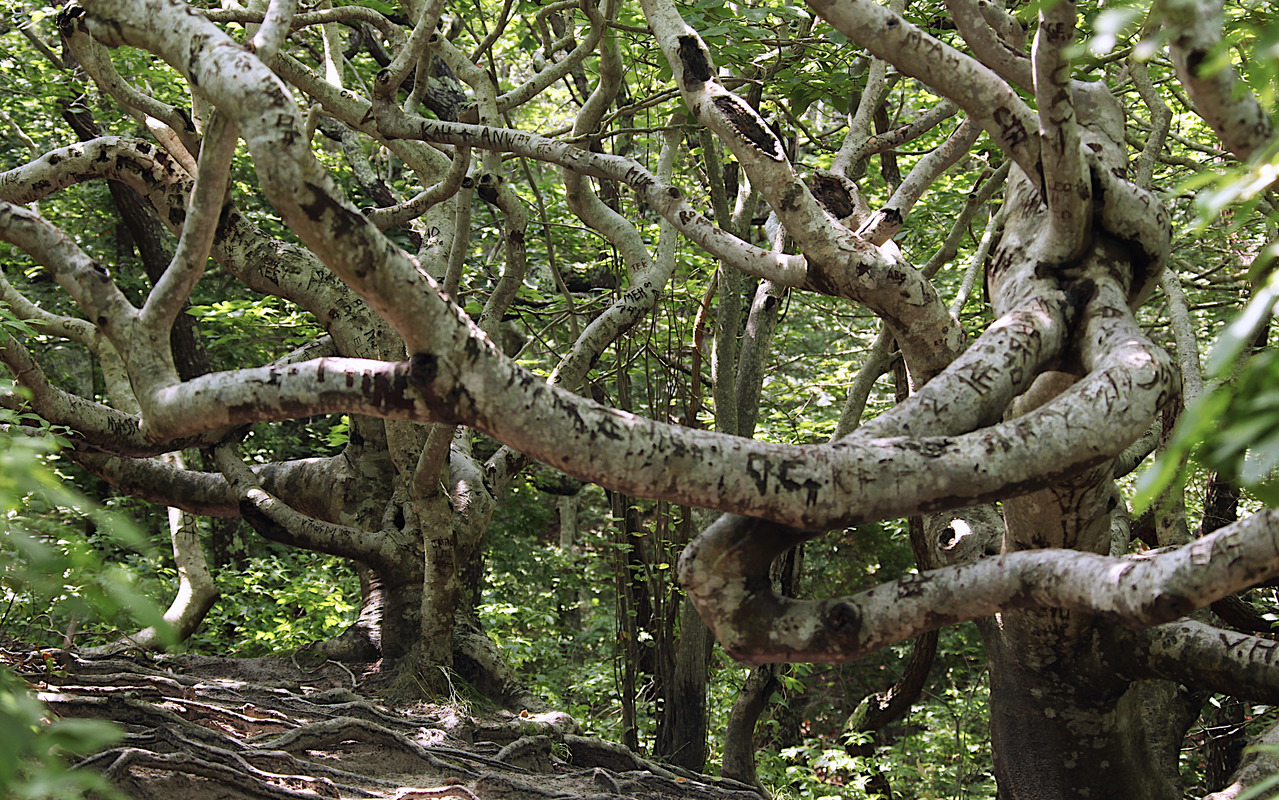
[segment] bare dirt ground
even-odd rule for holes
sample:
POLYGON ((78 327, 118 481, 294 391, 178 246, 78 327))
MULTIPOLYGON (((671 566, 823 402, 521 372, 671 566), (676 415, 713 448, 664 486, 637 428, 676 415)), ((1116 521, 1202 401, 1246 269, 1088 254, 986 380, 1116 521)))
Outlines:
POLYGON ((618 796, 659 800, 760 800, 760 793, 748 786, 653 763, 618 745, 579 734, 576 722, 567 715, 477 711, 465 703, 394 708, 362 696, 360 688, 372 673, 329 661, 309 671, 287 657, 232 659, 191 656, 88 655, 11 646, 0 650, 0 661, 21 675, 53 712, 61 716, 114 720, 126 733, 119 745, 84 759, 78 767, 101 772, 126 795, 141 800, 199 800, 335 798, 455 798, 459 800, 615 800, 618 796))

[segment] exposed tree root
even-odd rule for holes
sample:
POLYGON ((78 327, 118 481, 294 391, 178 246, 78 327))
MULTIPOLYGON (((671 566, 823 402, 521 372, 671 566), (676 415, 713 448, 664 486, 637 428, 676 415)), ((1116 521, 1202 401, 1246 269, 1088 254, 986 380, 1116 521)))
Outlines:
POLYGON ((63 652, 0 649, 0 660, 25 678, 38 695, 59 716, 115 720, 126 733, 117 746, 84 759, 77 767, 99 771, 126 795, 143 800, 150 798, 288 800, 319 797, 342 798, 501 800, 599 800, 624 796, 669 800, 759 800, 754 788, 653 763, 618 745, 579 734, 576 722, 564 713, 495 712, 480 719, 457 705, 418 704, 408 709, 392 709, 358 694, 350 685, 371 672, 330 663, 306 671, 289 658, 231 659, 113 655, 84 656, 63 652))

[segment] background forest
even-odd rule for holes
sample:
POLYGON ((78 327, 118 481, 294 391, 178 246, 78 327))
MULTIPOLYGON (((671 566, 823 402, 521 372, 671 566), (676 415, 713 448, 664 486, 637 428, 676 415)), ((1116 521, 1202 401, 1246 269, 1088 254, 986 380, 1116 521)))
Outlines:
MULTIPOLYGON (((1 439, 0 642, 56 649, 105 646, 143 626, 157 625, 180 580, 169 542, 177 525, 200 542, 219 596, 194 632, 168 650, 211 655, 305 657, 307 645, 339 637, 360 612, 360 580, 348 560, 267 541, 240 517, 189 515, 127 496, 58 453, 68 432, 30 413, 8 381, 1 439)), ((1240 165, 1193 110, 1151 25, 1161 11, 1138 1, 1079 3, 1085 47, 1074 55, 1079 77, 1108 82, 1126 107, 1134 158, 1153 130, 1148 91, 1166 104, 1168 141, 1150 165, 1151 183, 1174 218, 1173 265, 1184 297, 1170 297, 1167 283, 1137 313, 1147 335, 1175 352, 1178 325, 1189 325, 1205 355, 1225 333, 1201 403, 1154 435, 1165 455, 1122 481, 1147 504, 1183 479, 1189 529, 1203 521, 1206 496, 1229 482, 1243 514, 1279 500, 1272 474, 1279 457, 1279 369, 1268 328, 1277 215, 1271 187, 1279 159, 1274 148, 1240 165), (1244 350, 1256 353, 1243 373, 1230 372, 1244 350)), ((674 569, 681 550, 711 518, 697 509, 629 497, 533 464, 508 483, 484 537, 481 577, 472 582, 481 623, 526 689, 599 736, 660 757, 685 608, 674 569)), ((582 393, 648 418, 712 430, 727 398, 714 392, 751 346, 760 346, 758 408, 737 410, 755 439, 796 444, 827 442, 894 405, 907 392, 905 371, 872 312, 835 298, 785 289, 725 271, 702 249, 679 239, 671 275, 652 312, 600 354, 582 393)), ((718 767, 730 713, 748 680, 764 681, 766 703, 756 729, 759 782, 777 798, 864 798, 886 783, 910 798, 994 798, 984 660, 976 628, 967 624, 944 629, 927 679, 898 716, 868 729, 866 710, 905 673, 914 646, 908 641, 845 665, 795 664, 752 670, 711 649, 707 674, 707 768, 718 767)), ((882 94, 866 121, 882 136, 933 115, 902 145, 865 153, 858 185, 870 208, 885 206, 920 162, 955 134, 959 117, 936 112, 938 96, 849 43, 802 7, 784 3, 700 1, 679 3, 680 12, 739 78, 732 87, 776 127, 793 163, 827 169, 867 90, 882 94)), ((633 287, 617 248, 569 211, 565 183, 549 164, 508 155, 508 186, 529 210, 526 234, 528 272, 495 329, 503 352, 546 377, 593 318, 633 287)), ((55 27, 57 9, 3 0, 0 40, 0 171, 9 170, 85 134, 145 135, 144 126, 76 68, 55 27)), ((685 107, 638 8, 624 5, 613 28, 625 67, 624 85, 595 145, 652 166, 665 150, 673 179, 700 209, 738 197, 739 169, 685 107)), ((1000 225, 1007 163, 984 137, 930 184, 894 241, 919 263, 945 264, 931 279, 967 329, 980 330, 992 319, 980 276, 1000 225)), ((183 319, 204 373, 270 363, 324 335, 315 317, 283 298, 251 291, 213 262, 192 294, 183 319)), ((454 46, 479 53, 499 84, 515 85, 544 66, 552 41, 586 34, 576 3, 469 0, 442 18, 454 46)), ((801 546, 782 579, 795 597, 853 594, 916 569, 906 519, 841 529, 801 546)), ((90 751, 110 739, 110 731, 65 720, 47 728, 11 675, 0 672, 0 752, 29 754, 0 764, 0 789, 63 797, 87 778, 62 770, 48 752, 90 751)), ((34 204, 111 269, 119 288, 140 303, 150 285, 140 248, 105 180, 80 184, 34 204)), ((1279 720, 1279 708, 1215 696, 1186 738, 1180 759, 1188 795, 1217 790, 1238 761, 1245 737, 1279 720)), ((391 151, 345 135, 331 119, 316 114, 315 150, 348 197, 371 207, 418 192, 411 171, 391 151)), ((1279 23, 1269 2, 1227 1, 1223 61, 1231 62, 1269 110, 1279 87, 1279 23)), ((241 440, 249 464, 339 456, 351 440, 351 418, 333 414, 254 426, 241 440)), ((363 24, 313 26, 298 38, 297 57, 318 73, 337 65, 345 85, 367 94, 387 56, 363 24)), ((86 349, 37 329, 13 304, 0 304, 0 326, 36 353, 51 381, 86 397, 105 397, 108 379, 86 349)), ((478 320, 504 267, 504 216, 493 203, 476 201, 457 303, 478 320)), ((506 126, 566 138, 597 77, 589 58, 532 99, 507 111, 506 126)), ((189 108, 187 89, 168 66, 127 48, 110 55, 124 82, 175 108, 189 108)), ((3 277, 26 297, 56 315, 77 313, 43 268, 15 246, 0 243, 3 277)), ((229 189, 245 219, 287 242, 293 237, 256 188, 252 164, 242 151, 232 164, 229 189)), ((660 216, 627 188, 602 181, 600 197, 657 243, 660 216)), ((717 209, 759 242, 778 236, 766 206, 745 192, 735 208, 717 209)), ((939 0, 915 0, 902 13, 941 38, 956 37, 939 0)), ((1244 597, 1248 612, 1268 625, 1279 619, 1277 590, 1262 586, 1244 597)), ((455 674, 444 675, 451 703, 480 706, 489 701, 455 674)), ((444 71, 421 89, 455 103, 465 91, 444 71)), ((423 233, 404 223, 388 235, 411 251, 423 233)), ((188 464, 216 472, 210 453, 193 448, 179 456, 188 464)), ((1008 10, 1029 25, 1040 8, 1018 0, 1008 10)), ((500 444, 477 433, 473 446, 483 460, 500 444)), ((1142 540, 1148 517, 1133 516, 1133 540, 1142 540)), ((380 0, 354 4, 394 16, 380 0)))

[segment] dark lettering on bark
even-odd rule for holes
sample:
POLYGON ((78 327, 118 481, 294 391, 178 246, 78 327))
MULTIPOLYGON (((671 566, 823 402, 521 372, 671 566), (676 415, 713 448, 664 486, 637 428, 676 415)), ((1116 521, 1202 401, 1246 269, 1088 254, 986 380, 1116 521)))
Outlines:
POLYGON ((1010 109, 1001 106, 995 109, 991 116, 1000 129, 1001 136, 1010 148, 1015 148, 1027 140, 1029 136, 1023 123, 1010 109))

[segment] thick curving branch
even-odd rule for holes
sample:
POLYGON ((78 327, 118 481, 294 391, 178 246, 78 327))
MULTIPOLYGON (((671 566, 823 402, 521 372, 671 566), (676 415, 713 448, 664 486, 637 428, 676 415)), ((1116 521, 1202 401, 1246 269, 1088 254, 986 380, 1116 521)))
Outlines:
MULTIPOLYGON (((414 356, 407 365, 378 362, 313 363, 241 373, 242 380, 209 377, 166 389, 146 421, 148 433, 161 438, 210 424, 209 419, 260 419, 340 409, 377 416, 470 424, 564 471, 634 494, 765 517, 809 529, 970 504, 998 495, 1029 491, 1108 459, 1143 432, 1173 383, 1165 357, 1137 341, 1049 406, 1022 417, 957 437, 869 439, 806 447, 775 445, 664 425, 600 406, 544 383, 502 357, 459 311, 440 297, 436 283, 340 198, 300 138, 294 107, 274 75, 208 23, 163 0, 137 4, 101 0, 92 4, 91 25, 116 42, 140 41, 193 77, 220 108, 234 110, 268 195, 290 225, 330 267, 401 333, 414 356), (177 44, 198 33, 206 44, 195 55, 177 44)), ((459 135, 459 143, 500 150, 518 142, 530 152, 593 165, 626 163, 522 133, 417 120, 406 128, 459 135)))
POLYGON ((1223 17, 1223 0, 1183 0, 1171 3, 1166 0, 1157 4, 1164 13, 1165 26, 1171 34, 1170 49, 1175 68, 1196 110, 1219 136, 1226 149, 1245 162, 1271 142, 1274 132, 1270 116, 1241 82, 1235 70, 1228 64, 1218 64, 1213 55, 1220 46, 1223 17))
POLYGON ((200 150, 200 139, 194 124, 185 113, 138 90, 120 76, 105 49, 88 35, 83 25, 82 10, 73 4, 57 17, 58 28, 68 48, 79 63, 100 87, 143 123, 162 145, 181 165, 188 174, 194 174, 196 170, 195 154, 200 150))
POLYGON ((302 513, 264 489, 260 480, 238 454, 236 445, 222 444, 214 448, 214 461, 229 485, 230 492, 237 498, 239 513, 261 534, 271 540, 315 551, 352 559, 375 566, 393 567, 394 548, 388 544, 398 532, 394 530, 369 531, 320 520, 302 513))
POLYGON ((209 375, 166 389, 164 427, 172 433, 213 424, 345 411, 375 416, 468 424, 566 472, 632 494, 772 518, 801 528, 818 529, 902 515, 912 510, 956 507, 1011 492, 1025 492, 1111 458, 1142 433, 1162 402, 1175 391, 1175 377, 1165 355, 1125 329, 1120 347, 1100 332, 1097 345, 1112 348, 1092 376, 1072 387, 1053 403, 1024 416, 957 437, 873 438, 862 436, 828 445, 795 446, 766 443, 659 423, 608 408, 544 383, 500 355, 487 340, 471 335, 417 356, 407 364, 348 359, 330 359, 239 372, 239 381, 209 375))
POLYGON ((1132 677, 1170 680, 1215 692, 1268 703, 1279 702, 1279 642, 1269 639, 1211 626, 1189 619, 1156 627, 1134 634, 1116 630, 1115 640, 1110 646, 1120 664, 1132 673, 1132 677))
MULTIPOLYGON (((385 327, 354 293, 305 248, 282 242, 251 223, 233 206, 220 218, 221 234, 215 238, 212 256, 245 285, 257 291, 287 298, 313 314, 320 323, 327 326, 343 354, 368 354, 370 340, 362 333, 370 326, 385 327)), ((164 151, 145 141, 111 136, 106 136, 51 151, 33 161, 0 174, 0 199, 15 204, 29 203, 75 184, 96 179, 118 180, 137 190, 171 229, 177 230, 183 221, 192 186, 191 180, 164 151)))
POLYGON ((1168 623, 1233 592, 1279 572, 1279 512, 1267 510, 1178 549, 1143 559, 1124 559, 1070 550, 1032 550, 906 576, 850 597, 805 602, 773 595, 764 576, 771 560, 764 551, 781 551, 807 537, 803 533, 762 521, 725 515, 692 544, 681 559, 680 576, 705 620, 731 655, 749 664, 782 661, 846 662, 891 644, 941 627, 1018 608, 1058 608, 1088 613, 1134 629, 1168 623))
POLYGON ((839 31, 906 74, 917 78, 954 102, 985 129, 994 141, 1028 174, 1037 174, 1039 166, 1039 144, 1035 132, 1038 128, 1034 113, 999 75, 981 63, 934 38, 916 26, 871 0, 808 0, 808 5, 839 31))
POLYGON ((830 215, 795 172, 781 144, 758 113, 742 99, 725 89, 716 77, 710 53, 704 41, 687 26, 670 0, 643 0, 645 14, 669 62, 687 105, 704 125, 714 131, 738 159, 753 185, 767 200, 807 261, 808 285, 825 294, 848 297, 868 306, 892 325, 917 385, 922 385, 943 369, 962 349, 962 331, 929 281, 914 268, 875 246, 884 242, 852 233, 830 215))
POLYGON ((1035 98, 1038 108, 1038 123, 1043 191, 1048 207, 1049 216, 1045 240, 1039 245, 1044 258, 1060 262, 1076 258, 1088 240, 1091 190, 1082 153, 1071 89, 1071 65, 1068 50, 1074 43, 1075 20, 1077 12, 1075 0, 1061 0, 1042 7, 1032 53, 1035 98))

